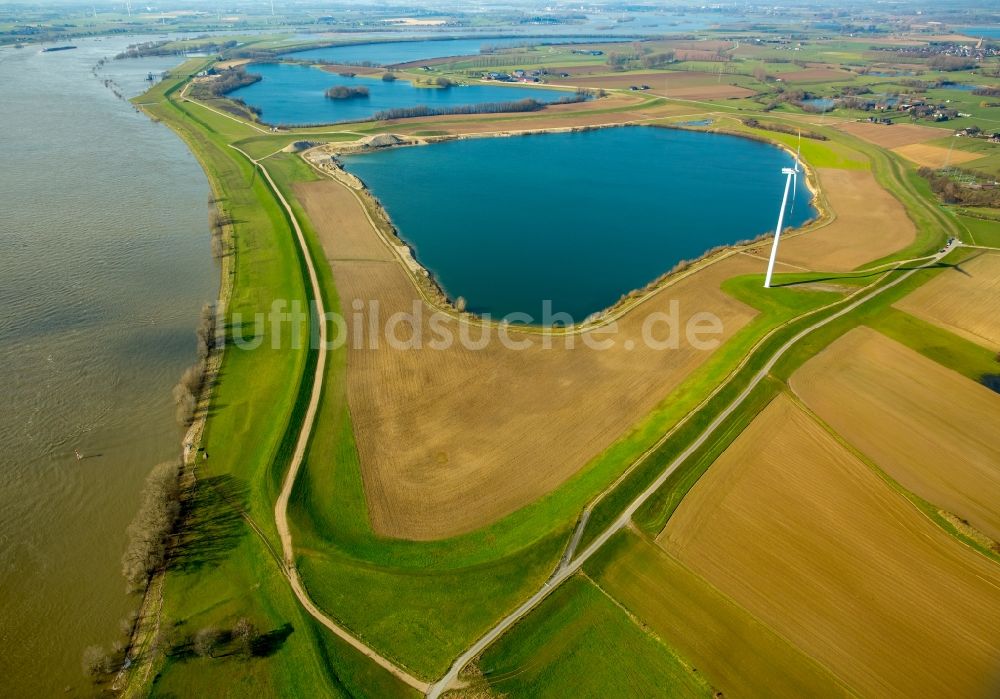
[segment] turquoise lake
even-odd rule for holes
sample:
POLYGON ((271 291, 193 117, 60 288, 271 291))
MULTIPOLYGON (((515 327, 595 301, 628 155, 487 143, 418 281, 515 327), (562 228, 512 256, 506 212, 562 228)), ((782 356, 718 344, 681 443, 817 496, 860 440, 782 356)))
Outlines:
MULTIPOLYGON (((615 303, 621 296, 650 282, 682 260, 698 257, 711 247, 757 236, 774 229, 785 180, 780 168, 793 165, 793 158, 780 148, 734 136, 646 127, 627 127, 572 133, 464 140, 345 157, 345 168, 363 180, 384 205, 400 234, 452 300, 463 297, 469 310, 499 318, 514 312, 526 313, 540 323, 545 300, 551 301, 551 311, 567 313, 578 321, 615 303)), ((800 225, 815 216, 807 188, 801 182, 785 225, 800 225)))
POLYGON ((622 41, 622 38, 574 37, 544 38, 520 37, 487 38, 483 37, 409 41, 380 42, 327 47, 283 54, 287 58, 359 64, 390 65, 428 59, 480 54, 483 47, 509 47, 545 44, 594 43, 610 41, 622 41))
POLYGON ((261 119, 268 124, 293 125, 320 124, 367 120, 380 110, 425 105, 434 108, 521 100, 531 98, 547 103, 573 96, 573 92, 533 87, 498 84, 482 84, 444 88, 414 86, 411 82, 400 79, 393 82, 384 82, 378 77, 345 77, 313 67, 296 64, 256 64, 248 67, 248 72, 261 75, 263 80, 229 93, 229 97, 238 98, 261 110, 261 119), (326 89, 339 85, 367 87, 370 94, 366 97, 332 100, 325 97, 326 89))

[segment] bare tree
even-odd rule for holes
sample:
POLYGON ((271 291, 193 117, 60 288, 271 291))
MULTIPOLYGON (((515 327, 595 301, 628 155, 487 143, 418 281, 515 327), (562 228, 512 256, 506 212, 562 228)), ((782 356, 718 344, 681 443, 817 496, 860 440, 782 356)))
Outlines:
POLYGON ((240 648, 241 653, 248 658, 253 655, 254 645, 259 637, 259 633, 257 628, 250 619, 246 617, 242 617, 236 623, 233 629, 233 635, 240 648))
POLYGON ((212 657, 221 640, 222 634, 217 628, 209 626, 201 629, 196 633, 193 642, 193 647, 196 654, 202 657, 212 657))
POLYGON ((217 341, 216 316, 216 308, 214 303, 204 303, 200 317, 199 325, 197 329, 198 355, 202 358, 206 357, 211 350, 215 348, 217 341))
POLYGON ((189 425, 193 422, 197 401, 189 387, 182 382, 175 386, 172 393, 176 408, 176 418, 178 423, 182 425, 189 425))
POLYGON ((114 669, 114 664, 110 654, 106 652, 101 646, 93 645, 84 649, 82 657, 82 665, 84 673, 96 680, 103 675, 110 674, 114 669))

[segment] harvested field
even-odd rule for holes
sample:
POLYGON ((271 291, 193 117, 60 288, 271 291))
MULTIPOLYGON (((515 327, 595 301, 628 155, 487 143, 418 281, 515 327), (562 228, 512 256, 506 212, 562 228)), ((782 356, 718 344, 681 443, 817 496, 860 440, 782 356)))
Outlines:
POLYGON ((392 251, 383 244, 373 244, 373 235, 369 221, 364 210, 342 186, 337 188, 343 191, 343 196, 334 196, 319 188, 303 186, 296 189, 296 195, 308 212, 328 261, 369 259, 388 262, 396 259, 392 251))
MULTIPOLYGON (((761 262, 737 254, 682 280, 644 302, 619 321, 612 350, 589 350, 578 337, 572 350, 556 339, 547 350, 539 338, 511 331, 512 340, 532 339, 532 347, 517 352, 494 340, 479 352, 456 343, 447 350, 391 348, 383 340, 377 349, 356 349, 352 334, 348 359, 348 395, 373 526, 380 534, 417 539, 440 538, 480 527, 550 492, 642 418, 711 353, 682 344, 678 350, 658 351, 641 342, 643 320, 654 310, 668 310, 671 299, 679 301, 681 323, 698 311, 711 311, 722 319, 726 339, 749 321, 757 312, 720 291, 721 282, 735 275, 761 271, 761 262), (614 403, 615 410, 580 410, 581 405, 600 406, 614 403)), ((384 245, 366 225, 371 237, 346 232, 360 213, 333 219, 330 212, 360 208, 353 194, 337 183, 325 181, 297 185, 295 191, 319 234, 330 262, 342 307, 347 311, 354 300, 379 300, 381 317, 422 307, 424 338, 436 337, 412 282, 399 264, 385 260, 384 245)), ((480 329, 461 325, 472 338, 480 338, 480 329)), ((448 319, 443 326, 457 336, 457 322, 448 319)))
POLYGON ((807 405, 855 447, 907 489, 945 510, 956 514, 993 539, 1000 541, 1000 408, 999 395, 869 328, 859 328, 838 340, 794 374, 791 384, 807 405))
POLYGON ((949 131, 932 127, 909 124, 880 125, 867 122, 848 122, 839 125, 835 128, 879 146, 890 149, 941 138, 948 135, 949 131))
POLYGON ((861 696, 896 697, 937 696, 993 696, 1000 681, 1000 567, 952 539, 905 500, 785 396, 778 397, 723 454, 685 498, 659 539, 662 546, 779 634, 826 667, 861 696))
POLYGON ((983 252, 963 262, 955 269, 944 272, 895 304, 899 309, 945 328, 954 333, 995 351, 1000 351, 1000 254, 983 252))
POLYGON ((805 234, 782 241, 778 256, 782 261, 807 269, 829 271, 848 271, 902 249, 915 239, 916 231, 901 204, 878 184, 869 170, 818 169, 821 188, 836 216, 830 224, 805 234))
POLYGON ((774 697, 788 698, 846 696, 847 692, 830 673, 687 568, 673 557, 644 537, 626 531, 619 535, 623 540, 610 543, 610 560, 600 567, 597 583, 709 679, 711 685, 725 696, 774 697))
POLYGON ((949 165, 957 165, 981 158, 985 154, 952 149, 921 143, 915 143, 894 148, 892 150, 918 165, 929 167, 937 169, 949 165))
POLYGON ((727 84, 725 75, 720 83, 718 74, 683 71, 636 72, 588 77, 578 77, 567 69, 572 75, 568 78, 555 78, 553 82, 579 87, 615 89, 627 89, 631 86, 645 84, 650 86, 649 94, 672 97, 680 99, 720 99, 744 97, 756 94, 752 89, 727 84))

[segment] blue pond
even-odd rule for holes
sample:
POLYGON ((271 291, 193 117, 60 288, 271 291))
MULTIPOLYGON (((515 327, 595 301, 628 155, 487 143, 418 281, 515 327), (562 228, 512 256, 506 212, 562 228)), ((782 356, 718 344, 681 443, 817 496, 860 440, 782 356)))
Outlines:
POLYGON ((1000 39, 1000 26, 987 27, 983 27, 965 27, 960 30, 962 34, 975 38, 1000 39))
POLYGON ((366 120, 380 110, 419 105, 442 107, 510 101, 532 98, 542 102, 554 102, 572 96, 571 92, 532 87, 495 84, 474 85, 445 88, 415 87, 411 82, 400 80, 387 83, 376 77, 345 77, 313 67, 296 64, 256 64, 248 67, 248 72, 263 75, 263 80, 231 92, 229 96, 240 99, 261 110, 263 121, 270 124, 301 125, 366 120), (333 100, 325 98, 325 90, 336 85, 368 87, 369 97, 333 100))
POLYGON ((976 85, 964 83, 949 83, 940 86, 940 89, 954 90, 971 92, 981 86, 976 85))
MULTIPOLYGON (((413 247, 417 259, 431 272, 451 299, 465 298, 469 310, 499 318, 514 312, 528 313, 537 323, 543 319, 543 301, 550 300, 552 309, 580 320, 615 303, 623 294, 647 284, 682 260, 698 257, 711 247, 751 238, 774 228, 784 184, 781 168, 792 164, 791 155, 773 146, 733 136, 646 127, 629 127, 574 133, 456 141, 345 157, 345 168, 362 179, 383 204, 403 238, 413 247)), ((785 221, 796 226, 815 216, 808 190, 800 184, 794 206, 785 221)))
POLYGON ((596 39, 592 37, 567 37, 546 39, 521 37, 488 38, 478 37, 474 38, 383 42, 320 48, 284 54, 287 58, 359 64, 391 65, 427 59, 480 54, 482 47, 503 47, 536 45, 542 43, 560 44, 575 43, 593 43, 607 41, 621 41, 621 39, 596 39))

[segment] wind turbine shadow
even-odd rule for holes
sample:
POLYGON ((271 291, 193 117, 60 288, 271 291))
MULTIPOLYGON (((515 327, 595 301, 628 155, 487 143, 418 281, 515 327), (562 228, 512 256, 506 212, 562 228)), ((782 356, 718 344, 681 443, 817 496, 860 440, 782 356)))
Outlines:
POLYGON ((969 277, 972 277, 972 275, 962 268, 962 264, 967 263, 985 254, 985 251, 980 251, 966 259, 952 265, 953 269, 969 277))
MULTIPOLYGON (((876 270, 862 274, 855 274, 847 273, 839 275, 833 275, 802 280, 782 282, 782 283, 772 283, 773 288, 791 287, 807 285, 823 282, 837 281, 855 279, 866 279, 886 274, 887 270, 876 270)), ((934 264, 926 267, 916 266, 902 266, 888 271, 888 273, 896 273, 922 269, 953 268, 958 269, 959 263, 948 263, 939 261, 934 264)), ((963 270, 959 269, 963 274, 969 274, 963 270)))

